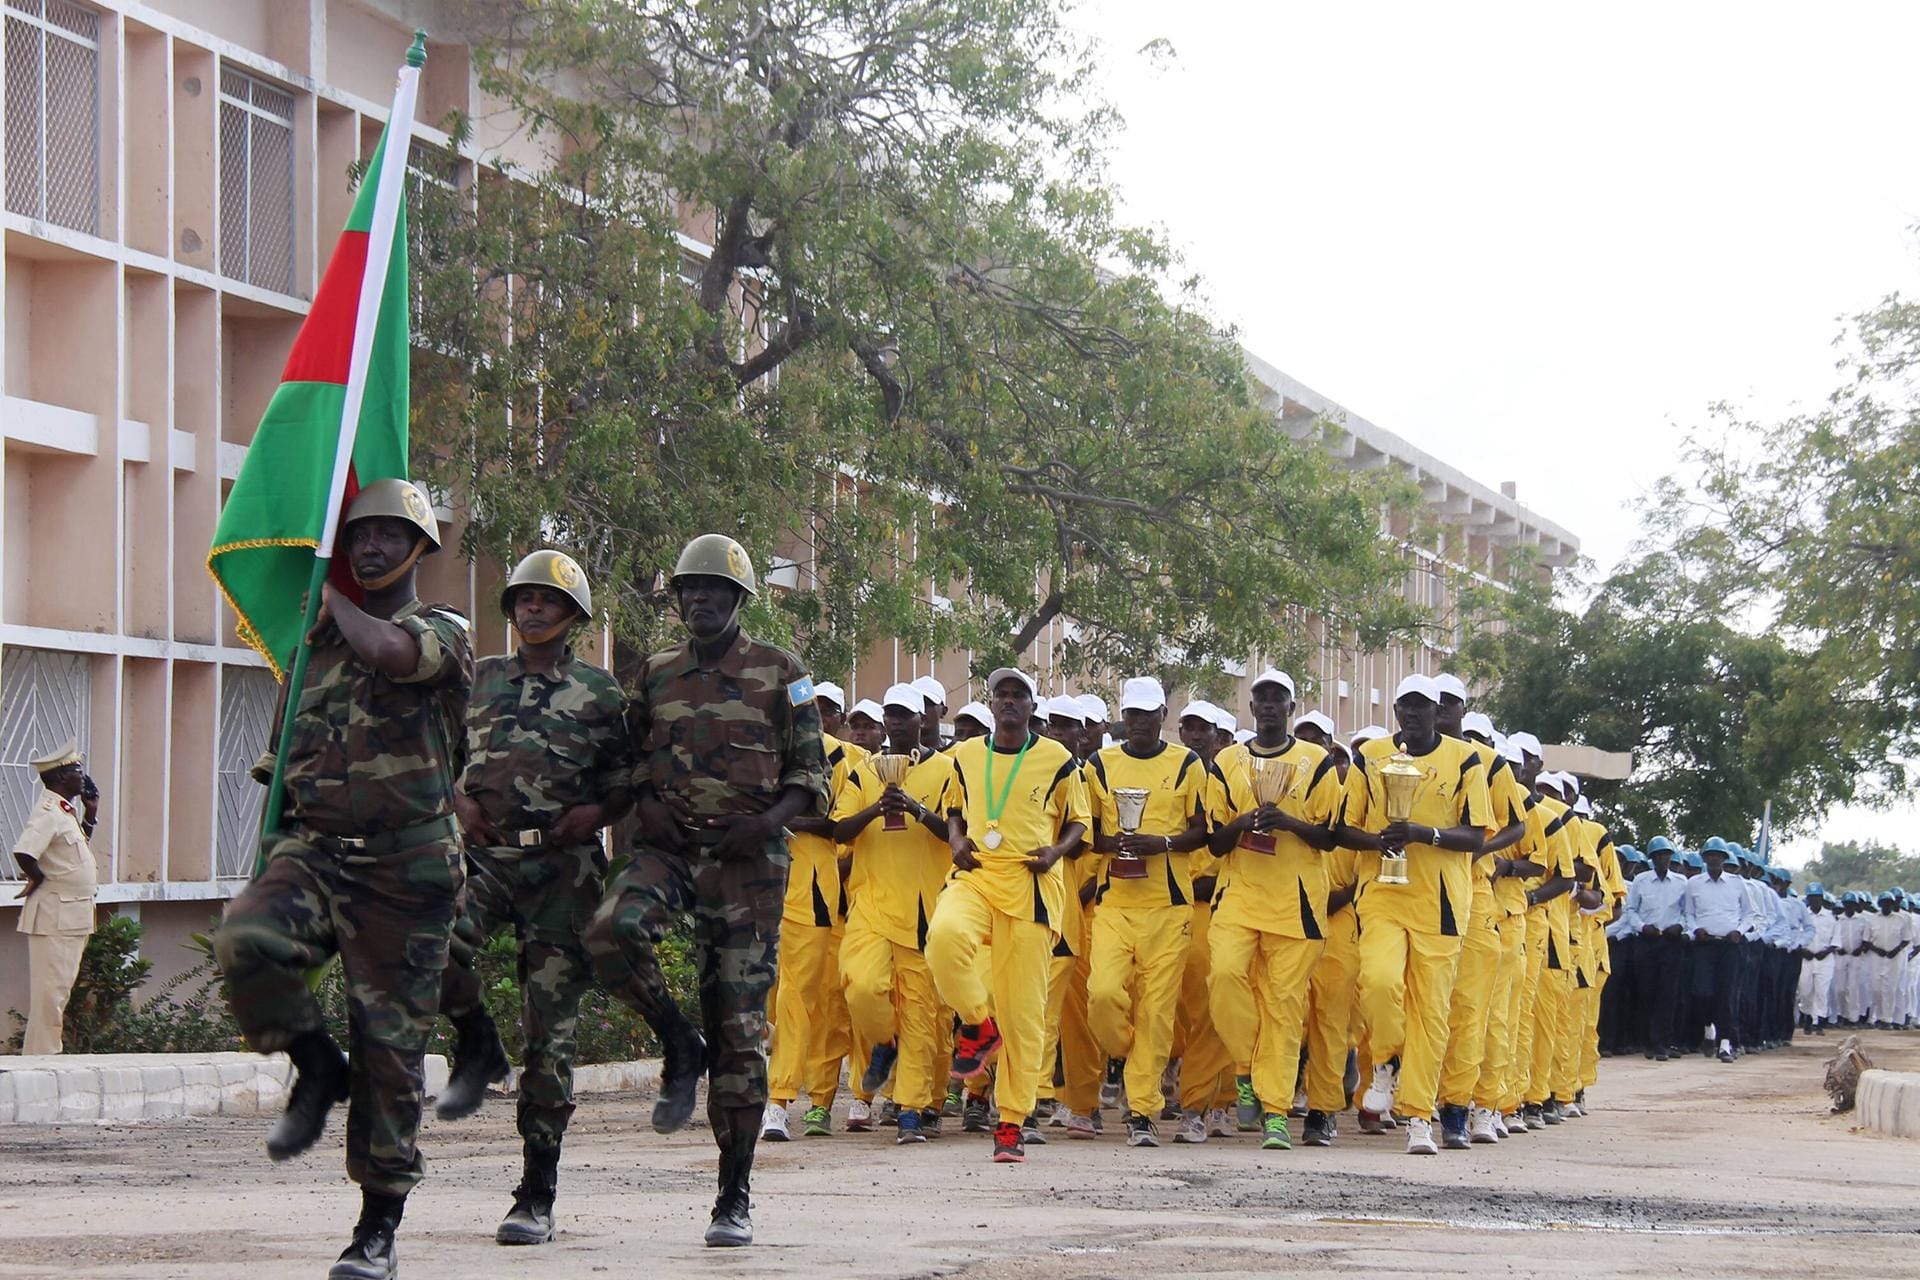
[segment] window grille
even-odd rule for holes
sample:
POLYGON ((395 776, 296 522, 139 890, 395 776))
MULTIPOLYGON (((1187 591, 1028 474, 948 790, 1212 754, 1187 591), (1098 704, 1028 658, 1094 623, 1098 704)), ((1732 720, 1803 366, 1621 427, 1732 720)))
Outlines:
POLYGON ((294 283, 294 204, 293 97, 289 92, 223 65, 220 80, 220 269, 227 276, 284 293, 292 293, 294 283))
POLYGON ((98 234, 100 190, 99 23, 97 14, 63 0, 4 0, 5 26, 6 208, 15 213, 91 234, 98 234))
POLYGON ((215 875, 219 878, 244 878, 251 874, 255 861, 266 790, 250 776, 250 769, 268 748, 279 685, 265 669, 229 666, 223 671, 218 759, 218 802, 215 875))
POLYGON ((30 762, 73 738, 78 740, 84 758, 88 746, 91 696, 90 665, 85 655, 8 646, 0 663, 0 837, 0 878, 17 879, 20 873, 10 854, 41 793, 38 777, 30 762))

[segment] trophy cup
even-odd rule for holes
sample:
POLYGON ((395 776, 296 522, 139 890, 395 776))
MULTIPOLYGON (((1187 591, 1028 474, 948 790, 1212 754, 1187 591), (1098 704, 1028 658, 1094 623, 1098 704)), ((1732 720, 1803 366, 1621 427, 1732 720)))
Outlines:
MULTIPOLYGON (((1384 791, 1388 823, 1408 821, 1425 775, 1423 771, 1406 752, 1397 752, 1378 767, 1384 791)), ((1408 864, 1404 849, 1383 850, 1378 881, 1383 884, 1402 885, 1409 883, 1407 872, 1408 864)))
MULTIPOLYGON (((1300 771, 1298 765, 1293 762, 1252 756, 1249 761, 1251 786, 1256 803, 1261 807, 1276 806, 1291 793, 1300 771)), ((1273 855, 1277 849, 1276 836, 1267 832, 1248 832, 1242 836, 1241 844, 1253 851, 1273 855)))
MULTIPOLYGON (((1138 831, 1150 792, 1142 788, 1116 788, 1113 792, 1119 825, 1123 834, 1134 834, 1138 831)), ((1109 877, 1119 879, 1144 879, 1148 875, 1143 858, 1118 852, 1109 863, 1109 877)))
MULTIPOLYGON (((878 780, 886 787, 899 787, 913 764, 913 758, 905 754, 881 753, 870 756, 868 763, 878 780)), ((886 813, 884 817, 883 830, 900 831, 908 829, 910 823, 907 813, 886 813)))

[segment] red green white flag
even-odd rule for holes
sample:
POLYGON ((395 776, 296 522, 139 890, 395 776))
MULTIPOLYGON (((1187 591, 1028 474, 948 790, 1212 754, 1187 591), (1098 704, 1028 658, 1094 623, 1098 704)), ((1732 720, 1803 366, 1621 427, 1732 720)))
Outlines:
MULTIPOLYGON (((388 123, 272 398, 222 510, 207 561, 209 571, 238 616, 238 637, 261 653, 279 678, 287 671, 303 637, 303 600, 317 559, 330 560, 342 513, 361 487, 378 479, 408 477, 409 358, 410 347, 404 180, 425 40, 418 39, 401 71, 388 123)), ((335 567, 336 587, 351 588, 342 564, 335 567)))

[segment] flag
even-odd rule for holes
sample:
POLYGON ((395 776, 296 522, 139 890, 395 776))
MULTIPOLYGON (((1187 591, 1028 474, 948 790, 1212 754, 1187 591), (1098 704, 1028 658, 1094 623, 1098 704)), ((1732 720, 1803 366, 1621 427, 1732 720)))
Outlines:
POLYGON ((263 655, 278 678, 284 674, 303 638, 302 602, 317 559, 330 559, 341 515, 361 487, 379 479, 408 477, 409 354, 410 346, 404 184, 424 40, 418 37, 400 74, 392 111, 343 231, 219 518, 206 565, 238 617, 238 637, 263 655))

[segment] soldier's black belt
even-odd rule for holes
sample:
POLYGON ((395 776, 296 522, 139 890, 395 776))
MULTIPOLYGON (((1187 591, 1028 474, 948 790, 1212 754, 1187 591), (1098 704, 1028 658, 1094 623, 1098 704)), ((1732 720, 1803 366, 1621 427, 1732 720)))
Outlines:
POLYGON ((456 830, 456 820, 451 814, 404 828, 362 836, 340 836, 309 829, 308 836, 316 844, 340 853, 355 855, 382 855, 415 847, 452 836, 456 830))

